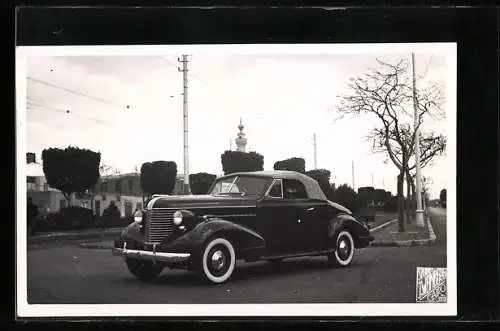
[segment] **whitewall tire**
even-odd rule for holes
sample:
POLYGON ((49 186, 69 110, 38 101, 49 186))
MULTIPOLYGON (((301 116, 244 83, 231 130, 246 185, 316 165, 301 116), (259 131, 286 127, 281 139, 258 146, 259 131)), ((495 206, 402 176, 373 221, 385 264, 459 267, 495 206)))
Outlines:
POLYGON ((218 284, 226 282, 231 276, 235 268, 236 260, 236 256, 234 248, 230 241, 221 237, 213 238, 205 245, 199 262, 198 271, 204 281, 214 284, 218 284))
POLYGON ((335 240, 335 251, 328 256, 330 263, 334 266, 343 267, 347 266, 351 264, 354 256, 355 247, 354 240, 351 234, 346 230, 340 231, 335 240))

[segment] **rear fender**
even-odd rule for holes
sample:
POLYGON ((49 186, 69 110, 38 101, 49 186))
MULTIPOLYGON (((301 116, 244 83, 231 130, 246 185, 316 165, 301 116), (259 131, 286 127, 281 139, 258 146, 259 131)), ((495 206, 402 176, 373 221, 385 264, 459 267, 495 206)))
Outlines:
POLYGON ((356 247, 358 248, 359 240, 360 237, 364 237, 369 235, 369 230, 360 222, 350 215, 344 214, 340 214, 330 221, 328 237, 332 239, 336 238, 340 231, 345 230, 349 231, 353 237, 354 242, 356 247))

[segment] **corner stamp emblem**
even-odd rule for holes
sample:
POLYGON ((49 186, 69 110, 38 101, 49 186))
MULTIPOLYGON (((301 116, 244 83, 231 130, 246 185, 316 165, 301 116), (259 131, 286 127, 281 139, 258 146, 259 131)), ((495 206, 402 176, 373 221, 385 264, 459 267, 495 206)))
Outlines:
POLYGON ((447 279, 446 268, 417 267, 416 288, 416 303, 443 303, 447 302, 447 279))

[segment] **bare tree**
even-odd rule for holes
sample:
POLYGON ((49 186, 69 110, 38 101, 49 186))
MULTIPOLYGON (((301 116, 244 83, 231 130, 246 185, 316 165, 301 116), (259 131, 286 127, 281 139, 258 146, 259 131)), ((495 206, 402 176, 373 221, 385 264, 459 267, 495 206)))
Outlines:
MULTIPOLYGON (((349 92, 340 96, 341 100, 337 110, 340 115, 339 120, 346 115, 370 115, 378 120, 379 124, 367 137, 373 142, 372 148, 373 152, 386 154, 398 170, 397 183, 399 232, 405 231, 404 198, 403 188, 405 176, 411 179, 410 172, 416 166, 411 164, 414 148, 415 134, 413 110, 413 96, 411 75, 408 59, 403 58, 397 64, 388 64, 377 59, 380 69, 373 69, 361 76, 351 79, 348 88, 349 92)), ((442 90, 438 84, 430 84, 429 87, 417 90, 418 129, 426 115, 437 117, 441 115, 442 90)), ((420 134, 422 141, 421 156, 428 164, 442 148, 435 148, 436 142, 445 138, 431 133, 420 134)))
MULTIPOLYGON (((395 137, 391 137, 392 147, 392 151, 397 161, 396 165, 400 171, 404 170, 405 174, 407 193, 406 218, 410 219, 415 207, 415 171, 416 165, 414 157, 410 157, 404 165, 402 161, 403 148, 400 144, 406 145, 406 148, 410 156, 414 156, 414 135, 413 131, 408 127, 401 130, 401 139, 399 142, 395 137)), ((444 154, 446 147, 446 140, 443 135, 432 132, 420 133, 420 161, 422 169, 431 164, 435 157, 444 154)), ((373 141, 373 152, 380 153, 388 153, 385 144, 385 132, 375 128, 368 137, 373 141)))

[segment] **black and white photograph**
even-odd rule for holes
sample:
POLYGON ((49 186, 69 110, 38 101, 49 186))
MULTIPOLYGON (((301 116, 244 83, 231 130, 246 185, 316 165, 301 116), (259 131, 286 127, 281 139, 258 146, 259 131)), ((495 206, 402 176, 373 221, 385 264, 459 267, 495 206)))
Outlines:
POLYGON ((80 316, 453 316, 457 315, 456 201, 456 111, 457 59, 455 43, 261 44, 138 46, 23 46, 16 49, 17 257, 17 312, 22 317, 80 316))

